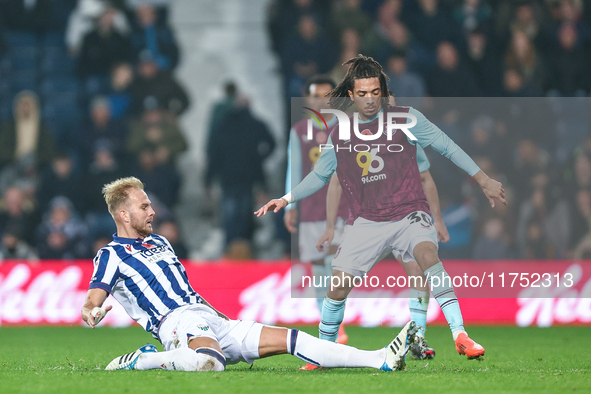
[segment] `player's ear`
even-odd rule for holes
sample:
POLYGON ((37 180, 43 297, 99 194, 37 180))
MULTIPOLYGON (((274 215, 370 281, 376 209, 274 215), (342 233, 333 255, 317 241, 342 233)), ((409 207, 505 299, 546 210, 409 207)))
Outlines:
POLYGON ((350 97, 352 101, 354 100, 353 97, 353 92, 350 90, 348 90, 349 97, 350 97))
POLYGON ((121 221, 125 223, 129 222, 129 214, 126 209, 123 209, 119 210, 119 217, 121 221))

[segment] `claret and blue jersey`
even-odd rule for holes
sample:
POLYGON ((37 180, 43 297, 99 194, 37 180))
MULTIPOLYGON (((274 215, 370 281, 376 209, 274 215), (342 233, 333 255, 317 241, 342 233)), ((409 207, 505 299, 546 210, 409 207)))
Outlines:
MULTIPOLYGON (((452 161, 471 176, 475 175, 480 169, 466 153, 435 125, 428 120, 423 114, 411 107, 391 107, 387 110, 396 113, 407 112, 417 118, 417 124, 410 130, 418 141, 412 141, 403 133, 394 133, 392 141, 388 140, 385 133, 376 140, 368 142, 359 138, 352 132, 350 140, 338 140, 338 127, 333 127, 326 146, 333 148, 324 149, 312 171, 291 192, 296 202, 314 193, 325 185, 336 170, 344 193, 354 214, 373 221, 385 221, 398 220, 410 213, 417 210, 428 212, 428 204, 420 181, 421 163, 425 158, 421 148, 429 146, 452 161), (389 144, 394 144, 402 149, 389 150, 385 148, 389 144), (351 148, 358 145, 364 149, 351 148)), ((359 132, 375 135, 380 127, 379 118, 377 113, 374 118, 364 121, 359 120, 359 127, 367 129, 359 132)), ((397 121, 408 123, 409 117, 397 121)))
POLYGON ((161 319, 172 310, 185 305, 198 303, 202 302, 200 295, 193 290, 189 283, 185 269, 176 256, 173 249, 167 239, 160 235, 153 234, 143 239, 136 239, 124 238, 113 235, 113 241, 98 251, 94 261, 94 270, 89 289, 100 288, 111 294, 124 308, 130 316, 147 331, 155 334, 161 319))

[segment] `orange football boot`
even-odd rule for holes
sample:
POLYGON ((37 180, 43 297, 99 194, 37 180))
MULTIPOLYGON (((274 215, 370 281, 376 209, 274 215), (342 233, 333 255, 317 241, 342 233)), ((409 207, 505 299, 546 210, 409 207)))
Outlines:
POLYGON ((329 369, 327 368, 323 367, 313 364, 309 363, 299 368, 300 371, 321 370, 329 369))
POLYGON ((344 325, 341 324, 339 330, 337 339, 337 343, 342 344, 344 345, 348 343, 348 339, 349 339, 348 335, 345 331, 345 329, 344 325))
POLYGON ((460 355, 466 355, 468 359, 474 359, 484 355, 485 349, 479 344, 470 339, 465 333, 460 333, 455 341, 456 349, 460 355))

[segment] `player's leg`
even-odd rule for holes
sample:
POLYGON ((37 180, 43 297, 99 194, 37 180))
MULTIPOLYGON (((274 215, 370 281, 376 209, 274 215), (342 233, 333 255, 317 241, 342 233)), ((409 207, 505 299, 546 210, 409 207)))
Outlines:
MULTIPOLYGON (((342 217, 337 217, 335 225, 333 241, 328 249, 327 253, 324 259, 325 272, 328 276, 332 276, 332 263, 335 255, 344 237, 345 232, 347 228, 352 226, 346 226, 346 222, 342 217)), ((348 344, 348 336, 345 330, 345 326, 341 323, 338 333, 337 338, 337 343, 344 344, 348 344)))
POLYGON ((405 355, 408 353, 410 344, 414 342, 416 333, 416 326, 413 322, 409 322, 386 348, 373 351, 362 350, 349 346, 319 339, 300 330, 266 326, 261 329, 259 348, 259 357, 262 358, 282 354, 291 354, 305 361, 321 367, 332 368, 343 367, 347 368, 368 367, 390 371, 403 368, 405 355))
POLYGON ((158 369, 193 372, 194 371, 221 371, 225 370, 226 360, 217 341, 211 338, 204 337, 202 338, 196 338, 190 341, 188 346, 162 352, 157 352, 153 345, 146 345, 132 353, 121 356, 113 360, 106 368, 106 370, 119 370, 126 369, 143 370, 158 369))
POLYGON ((333 269, 331 280, 323 304, 321 316, 321 320, 319 326, 319 334, 320 338, 326 340, 334 342, 337 340, 339 329, 344 317, 346 299, 351 290, 352 290, 355 276, 349 273, 341 271, 337 269, 333 269))
POLYGON ((413 253, 417 262, 428 279, 431 289, 443 312, 452 332, 453 338, 456 343, 456 348, 460 354, 465 354, 470 358, 476 358, 484 354, 484 348, 470 339, 464 329, 463 319, 458 301, 454 291, 452 280, 444 268, 438 256, 437 247, 433 242, 424 241, 417 244, 413 249, 413 253))
POLYGON ((434 349, 428 346, 425 339, 425 335, 427 324, 426 319, 430 295, 426 279, 423 272, 418 263, 412 260, 404 263, 400 253, 394 253, 397 259, 403 267, 409 279, 410 288, 409 291, 409 309, 411 318, 418 326, 417 341, 411 347, 411 354, 414 359, 432 359, 435 355, 434 349))
POLYGON ((381 259, 393 251, 388 245, 389 234, 384 229, 381 223, 358 218, 352 226, 348 227, 344 235, 342 243, 335 254, 332 264, 333 272, 323 307, 319 328, 320 338, 336 342, 338 332, 344 316, 346 298, 354 286, 356 277, 363 277, 381 259))

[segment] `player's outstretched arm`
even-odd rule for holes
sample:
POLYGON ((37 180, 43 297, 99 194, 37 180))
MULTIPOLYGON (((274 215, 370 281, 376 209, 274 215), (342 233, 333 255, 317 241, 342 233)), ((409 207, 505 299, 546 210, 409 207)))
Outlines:
POLYGON ((91 328, 95 328, 96 323, 97 324, 105 317, 106 313, 112 309, 111 305, 102 308, 102 306, 109 294, 105 290, 97 288, 92 289, 88 290, 86 301, 81 311, 81 317, 91 328))
POLYGON ((326 209, 327 217, 325 230, 318 240, 316 246, 317 250, 322 251, 325 249, 324 243, 326 242, 326 248, 329 248, 334 237, 334 229, 342 192, 342 186, 341 186, 337 176, 333 174, 329 183, 326 202, 326 209))
POLYGON ((285 198, 282 198, 278 199, 273 199, 271 200, 266 204, 258 210, 253 213, 258 217, 260 217, 266 215, 268 211, 272 211, 275 213, 279 212, 282 209, 286 207, 289 203, 285 198))
POLYGON ((438 241, 445 243, 449 241, 450 238, 449 233, 443 220, 439 201, 437 188, 429 170, 427 170, 420 173, 422 185, 434 219, 434 225, 437 232, 438 241))
POLYGON ((501 183, 489 177, 481 169, 480 171, 473 176, 473 177, 478 183, 481 186, 484 193, 488 199, 490 203, 493 208, 495 207, 495 199, 498 200, 507 206, 507 203, 505 195, 505 191, 501 183))

